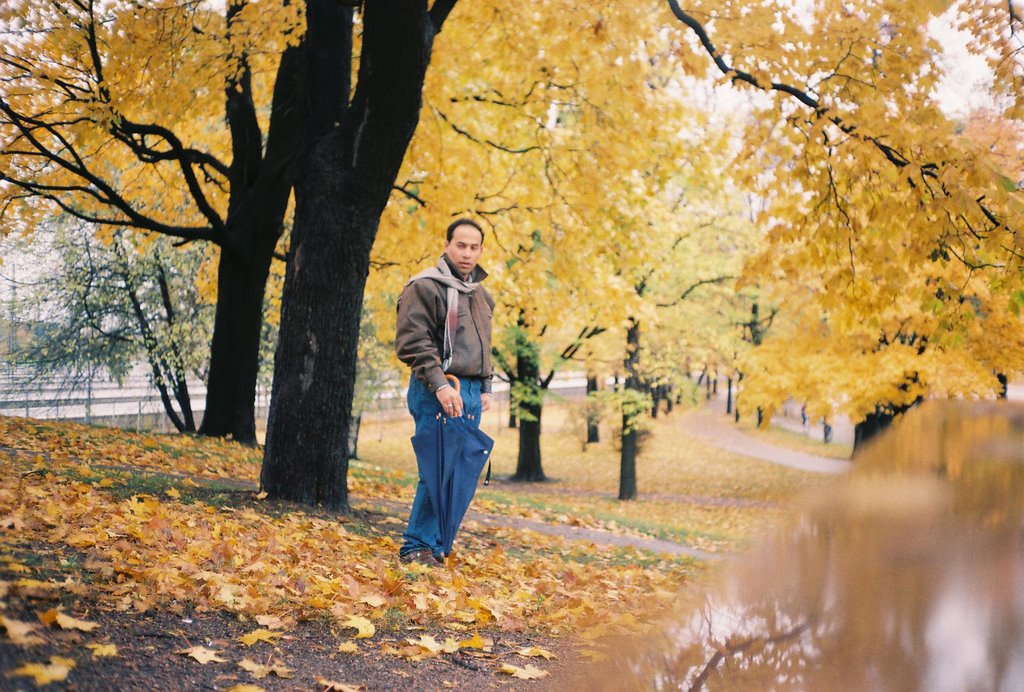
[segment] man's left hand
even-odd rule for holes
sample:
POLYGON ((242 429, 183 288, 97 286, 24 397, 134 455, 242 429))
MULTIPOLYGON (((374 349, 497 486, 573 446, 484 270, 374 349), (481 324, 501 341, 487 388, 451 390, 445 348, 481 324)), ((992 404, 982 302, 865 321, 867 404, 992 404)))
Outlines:
POLYGON ((481 405, 481 411, 487 411, 491 407, 492 399, 491 393, 481 393, 480 397, 481 405))

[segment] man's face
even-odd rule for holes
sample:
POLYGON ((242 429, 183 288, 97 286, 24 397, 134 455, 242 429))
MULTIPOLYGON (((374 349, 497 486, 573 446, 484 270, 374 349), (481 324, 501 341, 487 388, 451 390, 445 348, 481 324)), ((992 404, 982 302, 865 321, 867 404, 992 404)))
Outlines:
POLYGON ((445 253, 450 261, 464 277, 470 275, 476 266, 483 251, 482 240, 482 234, 475 227, 468 225, 460 225, 454 229, 451 240, 445 244, 445 253))

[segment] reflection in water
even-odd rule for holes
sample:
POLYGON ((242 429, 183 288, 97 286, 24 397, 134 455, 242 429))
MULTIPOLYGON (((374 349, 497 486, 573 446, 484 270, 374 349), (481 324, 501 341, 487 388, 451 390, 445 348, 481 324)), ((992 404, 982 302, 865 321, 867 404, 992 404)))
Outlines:
POLYGON ((1024 407, 1001 403, 930 402, 909 413, 898 427, 858 455, 852 473, 807 500, 794 520, 731 567, 717 590, 689 604, 657 636, 648 636, 614 663, 614 674, 600 677, 602 689, 833 690, 1024 690, 1024 555, 1022 549, 1024 506, 1024 407))

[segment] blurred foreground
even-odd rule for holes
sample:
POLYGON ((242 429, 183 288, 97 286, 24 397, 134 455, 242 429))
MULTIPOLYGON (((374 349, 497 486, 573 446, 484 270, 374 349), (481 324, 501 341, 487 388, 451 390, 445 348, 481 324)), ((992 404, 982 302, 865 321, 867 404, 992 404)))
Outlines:
POLYGON ((852 473, 811 494, 791 521, 730 568, 718 589, 691 598, 666 625, 612 663, 613 673, 595 676, 604 688, 769 690, 1001 690, 1024 689, 1024 561, 1021 548, 1024 507, 1024 405, 1007 403, 929 402, 910 413, 901 424, 856 458, 852 473))

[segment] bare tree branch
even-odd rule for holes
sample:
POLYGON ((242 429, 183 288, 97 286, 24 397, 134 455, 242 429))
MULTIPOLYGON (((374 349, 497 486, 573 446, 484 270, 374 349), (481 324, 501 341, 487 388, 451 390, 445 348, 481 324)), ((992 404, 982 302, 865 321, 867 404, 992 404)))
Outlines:
POLYGON ((435 34, 440 33, 443 25, 448 16, 456 4, 457 0, 436 0, 429 11, 430 18, 434 29, 435 34))
POLYGON ((676 300, 666 303, 657 303, 656 306, 662 308, 673 307, 684 300, 698 288, 705 285, 720 283, 737 278, 736 276, 730 275, 726 275, 708 279, 699 280, 685 289, 676 300))

